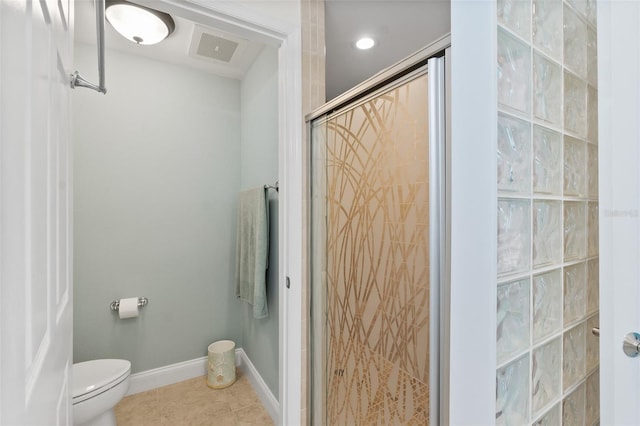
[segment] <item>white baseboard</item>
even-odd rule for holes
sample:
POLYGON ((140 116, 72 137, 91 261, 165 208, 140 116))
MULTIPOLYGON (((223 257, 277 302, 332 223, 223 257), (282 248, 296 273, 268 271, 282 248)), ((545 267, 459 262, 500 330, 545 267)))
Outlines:
POLYGON ((275 425, 277 425, 279 418, 279 403, 258 372, 242 348, 236 349, 236 363, 244 374, 246 374, 251 384, 265 408, 270 415, 275 425))
POLYGON ((154 389, 160 387, 180 382, 186 380, 205 375, 207 374, 207 356, 162 367, 133 374, 130 377, 129 387, 127 396, 154 389))
MULTIPOLYGON (((207 365, 208 357, 203 357, 154 369, 130 375, 130 381, 127 396, 131 395, 202 376, 207 375, 207 365)), ((275 424, 278 424, 279 403, 270 390, 242 348, 235 349, 235 362, 237 367, 246 375, 261 401, 272 418, 275 424)))

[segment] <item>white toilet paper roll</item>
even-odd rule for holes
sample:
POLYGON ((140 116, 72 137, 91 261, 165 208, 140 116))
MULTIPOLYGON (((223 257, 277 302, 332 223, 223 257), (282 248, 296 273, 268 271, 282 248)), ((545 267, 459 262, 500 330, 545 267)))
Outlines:
POLYGON ((135 297, 131 298, 120 299, 119 307, 118 312, 119 310, 119 318, 121 319, 132 318, 137 317, 139 312, 138 307, 138 299, 139 298, 135 297))

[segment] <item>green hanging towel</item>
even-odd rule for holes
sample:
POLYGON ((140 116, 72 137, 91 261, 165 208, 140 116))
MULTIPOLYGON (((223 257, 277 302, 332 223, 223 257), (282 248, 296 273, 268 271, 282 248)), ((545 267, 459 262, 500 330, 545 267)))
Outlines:
POLYGON ((239 196, 236 251, 236 296, 252 305, 253 305, 253 317, 259 319, 268 317, 266 290, 266 271, 268 267, 268 230, 269 226, 266 190, 262 187, 242 191, 239 196))

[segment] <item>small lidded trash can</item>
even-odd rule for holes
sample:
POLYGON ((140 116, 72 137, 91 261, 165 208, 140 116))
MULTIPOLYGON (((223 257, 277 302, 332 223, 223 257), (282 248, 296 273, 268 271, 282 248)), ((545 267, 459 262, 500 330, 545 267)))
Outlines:
POLYGON ((221 340, 213 343, 208 346, 208 371, 207 384, 210 388, 217 389, 225 388, 233 384, 236 380, 235 351, 235 342, 228 340, 221 340))

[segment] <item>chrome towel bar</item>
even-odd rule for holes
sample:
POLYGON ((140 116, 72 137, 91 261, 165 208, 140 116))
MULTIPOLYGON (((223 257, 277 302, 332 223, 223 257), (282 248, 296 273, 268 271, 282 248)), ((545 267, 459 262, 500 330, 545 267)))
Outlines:
MULTIPOLYGON (((110 303, 110 309, 113 311, 118 311, 120 305, 120 301, 119 299, 114 301, 110 303)), ((147 305, 149 300, 145 297, 139 297, 138 300, 138 307, 141 308, 147 305)))
POLYGON ((268 190, 269 189, 275 189, 278 193, 279 191, 279 181, 276 181, 274 185, 270 185, 266 184, 265 183, 264 188, 268 190))
POLYGON ((76 71, 70 76, 71 80, 70 81, 71 88, 80 87, 89 88, 102 93, 105 94, 107 90, 105 86, 105 40, 105 0, 95 0, 96 10, 96 26, 97 40, 98 64, 99 84, 97 85, 90 82, 85 79, 76 71))

